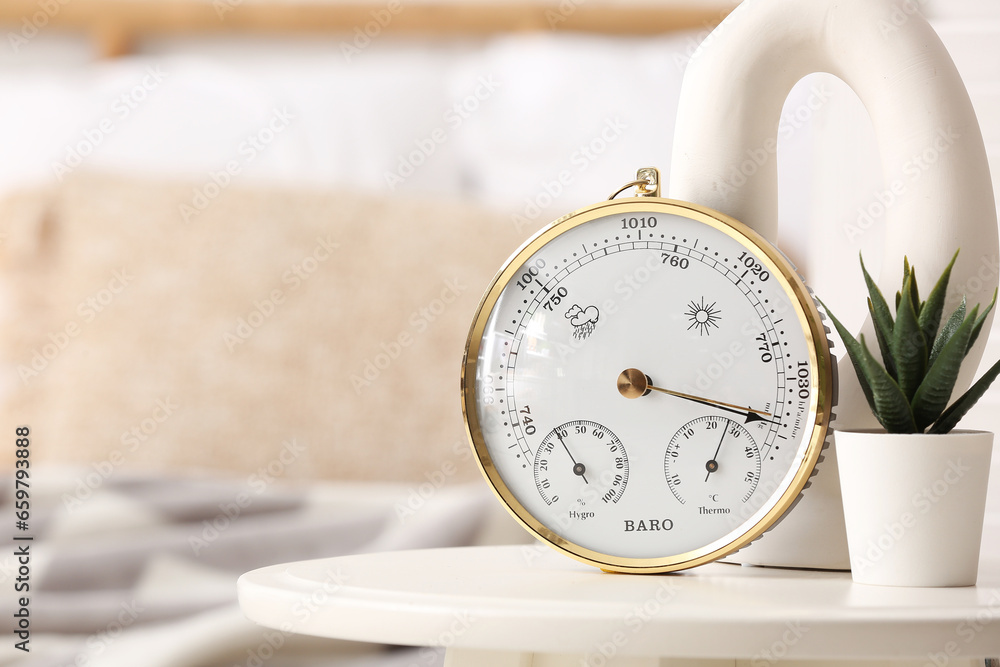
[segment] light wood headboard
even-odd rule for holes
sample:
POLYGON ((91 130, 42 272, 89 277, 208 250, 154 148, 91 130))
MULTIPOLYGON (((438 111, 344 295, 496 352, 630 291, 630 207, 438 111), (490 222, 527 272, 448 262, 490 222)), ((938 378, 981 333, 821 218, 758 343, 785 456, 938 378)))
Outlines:
POLYGON ((315 0, 54 0, 42 4, 35 0, 1 0, 0 5, 0 24, 16 31, 28 21, 40 28, 84 31, 94 37, 100 55, 110 57, 128 53, 138 37, 157 34, 208 33, 350 33, 376 20, 373 12, 382 12, 386 34, 462 34, 481 35, 501 32, 543 30, 576 31, 620 35, 650 35, 679 30, 712 28, 735 6, 733 0, 719 0, 714 6, 704 2, 653 4, 612 4, 574 0, 526 2, 435 0, 413 3, 403 0, 379 2, 344 0, 326 3, 315 0))

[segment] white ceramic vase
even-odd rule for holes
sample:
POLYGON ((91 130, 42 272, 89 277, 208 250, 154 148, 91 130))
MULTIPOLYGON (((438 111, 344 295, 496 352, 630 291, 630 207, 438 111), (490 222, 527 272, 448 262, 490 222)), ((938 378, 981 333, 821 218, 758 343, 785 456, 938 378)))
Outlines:
POLYGON ((865 584, 926 587, 969 586, 976 584, 993 439, 993 432, 955 431, 944 435, 921 434, 890 434, 880 431, 837 431, 835 435, 853 581, 865 584))

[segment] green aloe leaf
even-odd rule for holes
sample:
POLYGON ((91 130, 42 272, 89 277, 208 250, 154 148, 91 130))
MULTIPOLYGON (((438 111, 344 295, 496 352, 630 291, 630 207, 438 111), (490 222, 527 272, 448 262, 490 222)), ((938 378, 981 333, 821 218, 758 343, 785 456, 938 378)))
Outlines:
POLYGON ((875 327, 877 339, 885 368, 891 376, 896 377, 895 364, 889 349, 889 342, 892 338, 892 333, 894 325, 893 315, 886 302, 885 297, 867 271, 863 259, 859 254, 861 266, 869 294, 869 310, 875 327))
POLYGON ((983 395, 1000 373, 1000 361, 998 361, 967 391, 947 409, 931 427, 928 432, 932 433, 941 434, 950 432, 983 395))
MULTIPOLYGON (((911 269, 906 256, 904 256, 904 263, 902 280, 902 284, 905 285, 906 282, 910 275, 911 269)), ((903 296, 905 290, 903 291, 897 291, 896 296, 896 309, 898 312, 899 304, 903 296)))
POLYGON ((935 339, 931 351, 928 364, 929 366, 933 365, 939 354, 941 349, 948 342, 965 319, 967 306, 965 297, 963 296, 962 302, 951 315, 935 339))
POLYGON ((989 313, 996 304, 997 294, 997 290, 995 289, 991 303, 989 305, 976 321, 970 338, 966 352, 967 354, 977 339, 982 328, 989 313))
POLYGON ((859 360, 861 355, 860 350, 860 344, 833 314, 827 305, 820 300, 820 303, 829 315, 835 326, 848 351, 848 355, 851 361, 865 397, 873 414, 877 415, 876 406, 872 389, 859 360))
POLYGON ((911 265, 909 274, 904 282, 904 294, 908 294, 911 301, 914 312, 919 313, 921 306, 917 285, 915 269, 911 265), (908 290, 906 286, 908 280, 909 288, 908 290))
MULTIPOLYGON (((908 402, 912 400, 925 375, 928 356, 927 343, 918 321, 918 317, 911 299, 903 298, 897 311, 895 326, 892 334, 891 349, 896 368, 896 378, 898 386, 905 396, 908 402)), ((913 294, 914 273, 911 273, 903 287, 904 294, 913 294)))
POLYGON ((942 347, 935 361, 927 371, 926 375, 912 399, 912 411, 917 427, 920 432, 937 420, 945 410, 959 373, 961 363, 964 358, 973 327, 978 314, 978 306, 976 306, 958 328, 947 343, 942 347))
POLYGON ((834 324, 846 347, 862 389, 872 411, 881 424, 891 433, 916 433, 916 427, 909 404, 899 387, 886 371, 869 352, 862 336, 860 342, 852 336, 821 300, 821 302, 834 324))
POLYGON ((909 401, 896 383, 870 353, 862 335, 859 343, 854 343, 857 349, 854 353, 849 346, 848 350, 852 357, 857 353, 860 365, 872 390, 875 416, 889 433, 917 433, 917 427, 909 401))
POLYGON ((951 272, 959 251, 956 252, 938 280, 921 309, 919 313, 919 323, 925 337, 926 341, 934 341, 940 325, 944 305, 951 272))
POLYGON ((893 326, 893 314, 889 309, 887 303, 883 294, 874 281, 867 270, 864 263, 863 258, 859 256, 862 270, 871 301, 874 306, 874 311, 877 315, 876 322, 881 325, 884 331, 891 333, 893 326))
POLYGON ((884 366, 892 378, 897 379, 897 375, 895 362, 891 348, 892 331, 885 332, 879 324, 877 319, 878 317, 875 311, 875 307, 871 299, 868 300, 869 311, 873 321, 877 340, 882 358, 884 366))

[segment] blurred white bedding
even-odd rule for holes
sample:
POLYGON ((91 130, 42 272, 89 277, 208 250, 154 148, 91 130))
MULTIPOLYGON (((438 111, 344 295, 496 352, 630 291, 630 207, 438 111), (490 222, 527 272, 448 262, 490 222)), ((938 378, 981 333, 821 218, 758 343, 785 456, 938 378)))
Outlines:
MULTIPOLYGON (((158 41, 143 45, 141 56, 83 64, 86 46, 41 34, 15 57, 0 48, 0 99, 4 100, 5 121, 0 127, 0 196, 20 185, 52 184, 79 166, 116 172, 208 181, 234 160, 239 168, 237 182, 356 188, 389 195, 410 194, 470 199, 507 213, 525 233, 564 213, 604 197, 643 165, 658 165, 668 177, 676 99, 684 68, 706 31, 651 38, 617 38, 550 33, 509 35, 480 40, 379 40, 349 61, 339 49, 340 39, 257 40, 205 39, 158 41), (276 110, 291 117, 277 132, 269 132, 276 110)), ((810 144, 808 124, 782 137, 791 176, 802 182, 803 148, 810 144)), ((807 98, 816 82, 806 80, 788 103, 807 98)), ((802 219, 801 201, 789 198, 789 219, 802 219)), ((792 246, 802 226, 785 226, 792 246)))
MULTIPOLYGON (((36 539, 32 544, 31 660, 30 665, 109 667, 204 667, 228 665, 299 667, 326 665, 379 666, 423 664, 439 655, 345 642, 317 641, 259 628, 243 617, 236 604, 235 580, 243 572, 275 563, 364 552, 516 541, 526 538, 481 484, 459 485, 428 491, 417 485, 366 483, 322 483, 272 484, 258 475, 243 479, 201 476, 118 474, 85 495, 79 492, 95 469, 44 468, 36 470, 33 521, 36 539)), ((18 571, 13 542, 6 542, 0 562, 0 581, 11 586, 18 571)), ((7 642, 0 649, 0 662, 26 657, 7 642)), ((2 597, 0 608, 8 619, 13 612, 11 596, 2 597)), ((10 504, 0 506, 0 512, 13 513, 10 504)))

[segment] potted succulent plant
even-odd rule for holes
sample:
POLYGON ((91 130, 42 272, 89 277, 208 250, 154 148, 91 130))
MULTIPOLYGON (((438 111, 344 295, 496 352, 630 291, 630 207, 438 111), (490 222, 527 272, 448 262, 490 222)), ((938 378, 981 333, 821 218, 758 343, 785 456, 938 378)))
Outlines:
POLYGON ((978 305, 969 310, 964 296, 959 306, 945 319, 943 313, 945 298, 957 252, 925 300, 921 300, 913 267, 904 259, 902 289, 896 294, 894 313, 861 262, 869 294, 868 305, 882 362, 870 351, 863 336, 857 341, 824 304, 845 344, 868 404, 885 431, 839 431, 835 434, 854 582, 903 586, 960 586, 976 584, 993 433, 952 430, 1000 373, 1000 361, 993 365, 967 392, 950 402, 963 360, 979 336, 998 295, 981 313, 978 305))

